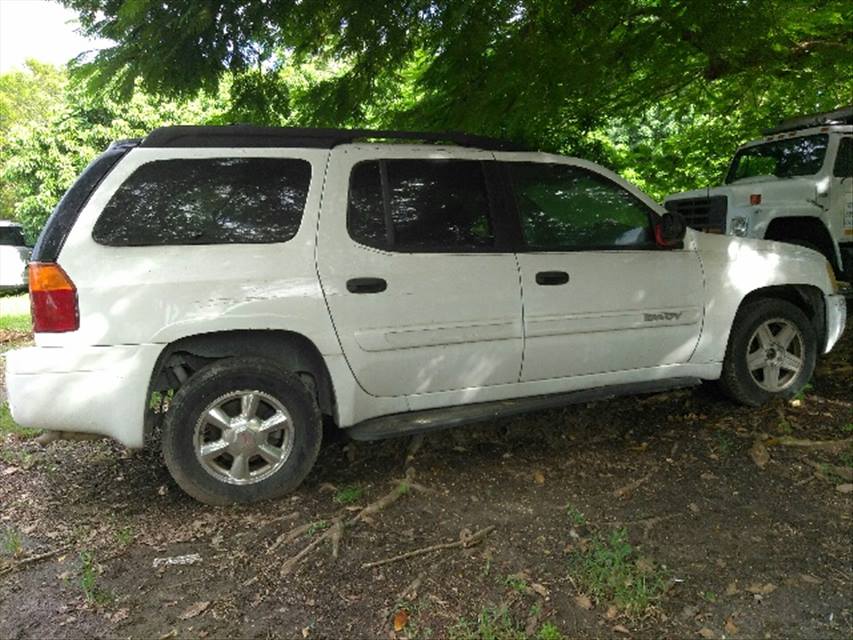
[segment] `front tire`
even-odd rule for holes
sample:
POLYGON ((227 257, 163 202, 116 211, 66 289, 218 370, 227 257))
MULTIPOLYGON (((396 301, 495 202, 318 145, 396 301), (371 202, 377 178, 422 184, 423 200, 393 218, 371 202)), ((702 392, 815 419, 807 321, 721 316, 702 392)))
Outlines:
POLYGON ((800 309, 787 301, 779 299, 762 299, 748 304, 741 309, 736 316, 729 340, 720 382, 723 390, 736 401, 749 406, 759 406, 775 398, 791 398, 804 387, 813 374, 817 353, 817 339, 814 327, 800 309))
POLYGON ((167 467, 178 485, 187 493, 201 502, 214 505, 255 502, 281 496, 297 488, 316 461, 322 438, 322 422, 317 402, 299 377, 262 358, 237 357, 217 361, 198 371, 175 394, 164 422, 163 433, 163 451, 167 467))

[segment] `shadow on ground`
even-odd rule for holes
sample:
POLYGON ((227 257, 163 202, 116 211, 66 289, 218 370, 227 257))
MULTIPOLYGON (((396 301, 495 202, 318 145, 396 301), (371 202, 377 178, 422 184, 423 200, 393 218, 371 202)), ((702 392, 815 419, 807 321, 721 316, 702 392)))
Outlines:
POLYGON ((159 638, 252 637, 414 638, 473 637, 490 623, 508 638, 554 634, 627 638, 744 637, 849 638, 853 629, 853 563, 850 486, 853 469, 853 374, 850 331, 844 343, 822 363, 802 401, 752 410, 735 406, 706 388, 597 403, 428 436, 415 452, 409 440, 357 445, 331 437, 305 486, 287 499, 250 507, 210 508, 187 499, 170 480, 156 451, 133 455, 109 443, 55 443, 45 450, 19 436, 6 436, 0 457, 0 638, 38 638, 58 636, 159 638), (372 568, 362 566, 436 544, 460 543, 372 568), (153 568, 155 558, 198 555, 196 563, 153 568), (397 499, 372 514, 359 516, 362 508, 390 494, 397 499), (459 537, 494 526, 479 544, 463 545, 459 537), (415 471, 404 486, 398 484, 410 466, 415 471), (287 563, 320 538, 297 562, 287 563), (341 532, 333 524, 355 521, 341 532), (612 534, 624 529, 624 545, 612 534))

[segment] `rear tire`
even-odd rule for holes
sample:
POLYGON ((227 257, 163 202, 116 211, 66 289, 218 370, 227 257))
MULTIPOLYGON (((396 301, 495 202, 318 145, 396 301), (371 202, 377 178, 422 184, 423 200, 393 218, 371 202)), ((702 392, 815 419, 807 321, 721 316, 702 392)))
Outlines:
POLYGON ((178 485, 187 493, 201 502, 213 505, 254 502, 278 497, 296 489, 309 472, 317 458, 322 438, 322 423, 319 409, 313 396, 298 376, 263 358, 237 357, 217 361, 199 370, 175 394, 163 425, 163 451, 167 467, 178 485))
POLYGON ((719 386, 736 401, 749 406, 759 406, 775 398, 790 398, 800 391, 810 379, 814 370, 817 353, 817 340, 814 328, 801 310, 789 302, 778 299, 762 299, 748 304, 738 311, 731 331, 719 386))

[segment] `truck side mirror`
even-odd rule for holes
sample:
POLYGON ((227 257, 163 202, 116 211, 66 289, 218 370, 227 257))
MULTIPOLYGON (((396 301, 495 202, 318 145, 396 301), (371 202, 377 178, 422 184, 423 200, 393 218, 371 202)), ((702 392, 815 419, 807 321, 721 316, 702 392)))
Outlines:
POLYGON ((680 213, 668 211, 662 215, 654 227, 656 244, 660 247, 669 249, 682 247, 684 238, 686 233, 686 224, 680 213))

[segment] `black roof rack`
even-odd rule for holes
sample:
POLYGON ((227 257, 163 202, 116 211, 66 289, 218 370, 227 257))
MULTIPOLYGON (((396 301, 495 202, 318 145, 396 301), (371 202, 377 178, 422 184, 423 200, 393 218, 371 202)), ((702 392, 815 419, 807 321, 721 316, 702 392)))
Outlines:
POLYGON ((817 113, 783 120, 776 126, 763 131, 763 135, 769 135, 813 127, 835 125, 848 125, 853 124, 853 105, 829 112, 817 113))
POLYGON ((253 125, 193 126, 180 125, 157 128, 147 135, 140 143, 140 147, 198 147, 211 148, 234 147, 293 147, 332 148, 338 145, 360 141, 381 139, 433 143, 451 143, 455 145, 497 151, 516 151, 529 150, 510 141, 456 132, 420 132, 385 130, 355 129, 258 127, 253 125))

